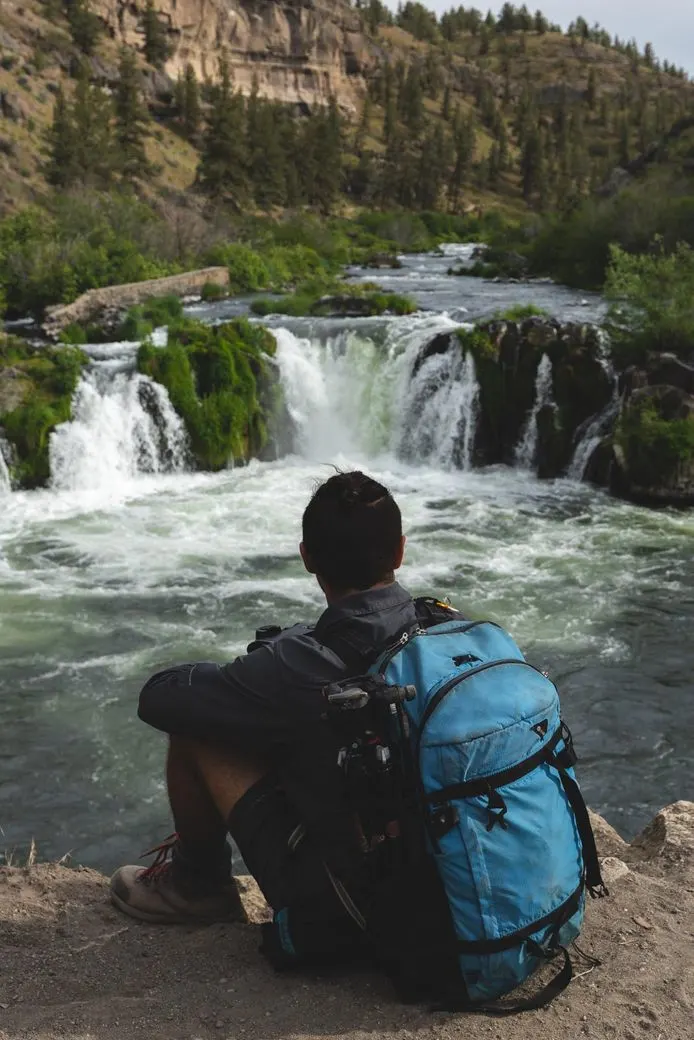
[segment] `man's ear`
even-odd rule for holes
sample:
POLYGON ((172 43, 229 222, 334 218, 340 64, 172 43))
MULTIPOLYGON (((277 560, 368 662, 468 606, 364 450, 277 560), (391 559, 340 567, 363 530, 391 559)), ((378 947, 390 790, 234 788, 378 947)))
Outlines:
POLYGON ((315 574, 316 570, 314 566, 303 542, 299 545, 299 551, 306 570, 311 574, 315 574))
POLYGON ((398 570, 402 566, 404 555, 406 543, 406 535, 401 537, 399 549, 396 555, 394 563, 394 570, 398 570))

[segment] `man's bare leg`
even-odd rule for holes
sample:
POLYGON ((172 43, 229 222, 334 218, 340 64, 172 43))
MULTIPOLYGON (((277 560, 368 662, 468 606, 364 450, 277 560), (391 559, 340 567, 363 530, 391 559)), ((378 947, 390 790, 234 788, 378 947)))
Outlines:
POLYGON ((239 800, 267 771, 258 761, 184 738, 172 737, 169 745, 166 774, 168 792, 176 833, 157 848, 158 855, 151 867, 126 866, 117 871, 111 882, 111 896, 115 905, 129 915, 150 921, 176 923, 194 920, 240 920, 244 917, 238 893, 230 875, 230 851, 227 841, 226 820, 239 800))

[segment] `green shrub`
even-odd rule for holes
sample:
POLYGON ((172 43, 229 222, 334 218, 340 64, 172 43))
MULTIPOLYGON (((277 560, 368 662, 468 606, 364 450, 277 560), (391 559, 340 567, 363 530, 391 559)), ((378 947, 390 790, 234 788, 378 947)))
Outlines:
POLYGON ((214 302, 223 299, 227 296, 227 291, 225 287, 215 282, 207 282, 202 286, 201 293, 201 298, 203 302, 214 302))
POLYGON ((493 317, 498 320, 519 322, 532 317, 546 317, 550 315, 546 309, 539 307, 532 303, 518 304, 511 307, 502 312, 496 312, 493 317))
POLYGON ((631 255, 617 246, 611 246, 611 262, 605 287, 605 294, 610 303, 606 325, 610 333, 614 350, 622 364, 640 363, 649 351, 668 351, 687 358, 694 350, 694 251, 687 243, 680 243, 671 253, 667 252, 659 239, 650 254, 631 255))
POLYGON ((267 330, 240 319, 214 328, 186 318, 170 326, 168 345, 162 349, 155 348, 146 340, 138 351, 138 369, 165 386, 174 408, 184 421, 190 438, 192 452, 200 469, 213 470, 223 469, 230 461, 246 460, 262 451, 267 437, 266 418, 261 400, 263 383, 268 377, 267 357, 275 353, 275 340, 267 330))
POLYGON ((631 480, 641 487, 659 487, 678 472, 680 467, 694 460, 694 418, 667 419, 662 414, 659 399, 645 398, 638 401, 631 401, 622 412, 615 433, 616 442, 620 445, 625 455, 631 480))
POLYGON ((83 367, 88 361, 87 355, 73 347, 47 348, 37 353, 17 340, 7 340, 0 351, 0 365, 9 361, 27 383, 23 403, 11 411, 0 416, 0 422, 7 438, 14 448, 17 460, 14 475, 20 486, 31 488, 45 484, 49 478, 49 443, 50 435, 55 426, 71 419, 71 400, 83 367))
POLYGON ((417 303, 410 298, 393 293, 385 293, 376 287, 334 282, 327 286, 310 282, 304 285, 295 293, 278 299, 262 298, 252 301, 251 311, 258 316, 281 314, 294 317, 311 316, 328 316, 348 311, 350 298, 360 302, 359 313, 365 316, 375 316, 389 313, 402 316, 414 313, 417 309, 417 303), (331 291, 326 295, 326 288, 331 291))
POLYGON ((470 329, 461 328, 456 330, 455 334, 460 344, 463 355, 469 352, 477 359, 484 359, 496 362, 497 356, 497 349, 487 332, 484 329, 477 327, 470 329))
POLYGON ((163 226, 149 208, 129 196, 87 196, 82 197, 54 198, 49 210, 30 206, 0 222, 0 283, 5 289, 8 310, 11 316, 33 315, 40 319, 47 306, 70 302, 84 291, 108 285, 140 281, 176 273, 181 269, 179 264, 159 258, 157 254, 161 244, 157 237, 163 226))

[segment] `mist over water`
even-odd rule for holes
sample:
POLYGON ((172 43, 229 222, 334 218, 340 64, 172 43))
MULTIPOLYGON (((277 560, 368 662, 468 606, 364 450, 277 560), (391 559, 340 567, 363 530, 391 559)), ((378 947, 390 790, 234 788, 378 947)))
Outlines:
MULTIPOLYGON (((466 359, 434 355, 411 377, 419 346, 464 319, 443 305, 438 311, 390 321, 271 322, 278 338, 277 365, 298 435, 294 455, 212 475, 186 472, 185 436, 164 392, 132 371, 133 345, 93 349, 94 364, 77 391, 74 421, 57 431, 51 446, 52 488, 34 492, 4 492, 0 471, 0 719, 3 766, 0 782, 0 847, 24 846, 34 837, 44 858, 72 851, 77 860, 111 870, 169 831, 163 777, 164 740, 135 719, 138 689, 152 671, 178 661, 228 659, 242 651, 259 624, 315 619, 323 607, 319 590, 297 559, 301 513, 315 483, 338 467, 361 466, 390 485, 403 510, 409 545, 400 580, 414 593, 437 592, 474 616, 488 616, 508 626, 534 662, 557 679, 582 762, 580 775, 589 802, 627 834, 634 834, 663 803, 691 795, 690 760, 694 732, 691 633, 694 616, 694 513, 654 512, 618 502, 571 479, 539 483, 527 469, 466 470, 454 446, 474 418, 476 378, 466 359)), ((483 308, 487 285, 441 278, 438 258, 415 258, 412 281, 431 299, 458 289, 458 311, 483 308)), ((568 291, 537 285, 535 292, 561 315, 568 291)), ((574 295, 570 307, 586 310, 574 295)))

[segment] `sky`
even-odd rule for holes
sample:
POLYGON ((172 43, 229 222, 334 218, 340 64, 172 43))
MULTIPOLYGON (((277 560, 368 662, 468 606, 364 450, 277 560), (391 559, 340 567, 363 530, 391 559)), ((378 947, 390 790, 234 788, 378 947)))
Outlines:
MULTIPOLYGON (((694 2, 689 0, 591 0, 525 0, 532 12, 539 7, 552 22, 561 24, 564 28, 580 14, 592 25, 596 21, 612 35, 625 39, 636 38, 641 50, 646 42, 651 42, 658 57, 684 67, 690 74, 694 74, 694 2)), ((485 12, 490 7, 497 13, 502 5, 501 0, 490 3, 486 0, 422 0, 425 4, 440 13, 452 7, 476 7, 485 12)), ((518 7, 524 0, 515 0, 518 7)))

